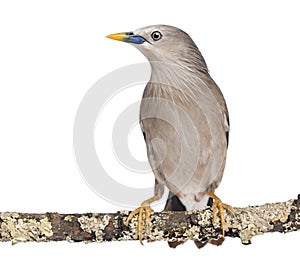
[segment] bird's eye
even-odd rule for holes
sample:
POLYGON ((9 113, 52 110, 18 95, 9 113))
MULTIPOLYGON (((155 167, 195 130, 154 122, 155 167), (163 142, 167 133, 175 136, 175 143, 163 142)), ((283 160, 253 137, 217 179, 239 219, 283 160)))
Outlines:
POLYGON ((162 37, 162 36, 161 32, 157 31, 153 31, 155 32, 152 32, 151 36, 154 41, 157 41, 161 39, 162 37))

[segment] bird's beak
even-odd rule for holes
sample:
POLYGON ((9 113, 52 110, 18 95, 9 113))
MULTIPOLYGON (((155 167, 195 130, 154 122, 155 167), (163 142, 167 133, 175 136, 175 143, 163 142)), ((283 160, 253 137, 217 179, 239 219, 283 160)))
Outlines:
POLYGON ((112 34, 105 37, 112 39, 120 41, 132 43, 137 44, 141 44, 148 40, 139 35, 132 32, 122 32, 120 33, 112 34))

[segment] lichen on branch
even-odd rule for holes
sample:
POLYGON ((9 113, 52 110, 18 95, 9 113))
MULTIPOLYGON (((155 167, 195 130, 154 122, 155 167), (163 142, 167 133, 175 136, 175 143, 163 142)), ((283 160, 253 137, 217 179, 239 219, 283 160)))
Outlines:
MULTIPOLYGON (((128 226, 124 225, 130 211, 119 211, 121 212, 107 214, 99 213, 71 214, 47 213, 42 214, 10 212, 4 212, 0 213, 0 242, 10 241, 14 244, 21 242, 44 242, 55 241, 84 242, 88 243, 95 242, 138 240, 137 233, 137 217, 133 218, 128 226)), ((234 237, 239 237, 243 244, 250 244, 252 237, 270 232, 280 232, 285 233, 300 230, 300 194, 297 199, 257 206, 251 206, 244 208, 234 208, 237 213, 225 212, 226 228, 225 236, 234 237)), ((183 241, 190 240, 213 243, 217 240, 221 238, 221 230, 219 221, 212 223, 212 212, 210 207, 200 211, 198 210, 182 212, 156 212, 151 215, 150 222, 150 230, 148 233, 144 228, 143 239, 151 241, 183 241)))

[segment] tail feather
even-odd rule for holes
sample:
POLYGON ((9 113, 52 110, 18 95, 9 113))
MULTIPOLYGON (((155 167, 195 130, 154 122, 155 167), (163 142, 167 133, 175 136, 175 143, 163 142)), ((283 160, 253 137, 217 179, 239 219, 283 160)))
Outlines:
MULTIPOLYGON (((169 192, 169 194, 164 210, 167 211, 186 211, 186 209, 178 197, 171 192, 169 192)), ((186 241, 176 241, 172 242, 168 242, 169 247, 174 248, 175 248, 179 245, 183 244, 186 241)), ((205 242, 195 241, 195 244, 199 249, 206 245, 207 242, 205 242)), ((211 206, 212 204, 212 200, 213 199, 209 198, 207 205, 211 206)))
POLYGON ((171 192, 169 192, 169 194, 164 210, 167 211, 186 211, 186 209, 185 207, 182 203, 178 197, 171 192))
MULTIPOLYGON (((186 209, 184 205, 182 203, 178 197, 171 192, 169 192, 169 194, 164 210, 167 211, 186 211, 186 209)), ((185 242, 183 241, 176 241, 174 242, 168 242, 169 247, 171 248, 175 248, 179 245, 183 244, 185 242)))

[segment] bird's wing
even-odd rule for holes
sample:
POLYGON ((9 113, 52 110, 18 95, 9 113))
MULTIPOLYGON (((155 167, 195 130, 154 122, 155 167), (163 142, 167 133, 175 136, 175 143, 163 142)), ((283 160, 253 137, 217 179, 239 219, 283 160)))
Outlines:
POLYGON ((215 98, 221 110, 223 117, 223 124, 224 130, 226 137, 227 141, 227 145, 228 145, 229 139, 230 121, 229 118, 229 114, 225 99, 223 95, 223 94, 218 86, 208 73, 200 73, 200 77, 199 77, 209 89, 211 91, 215 98))

